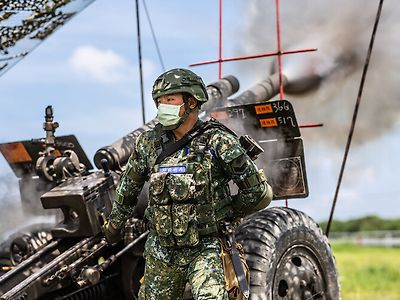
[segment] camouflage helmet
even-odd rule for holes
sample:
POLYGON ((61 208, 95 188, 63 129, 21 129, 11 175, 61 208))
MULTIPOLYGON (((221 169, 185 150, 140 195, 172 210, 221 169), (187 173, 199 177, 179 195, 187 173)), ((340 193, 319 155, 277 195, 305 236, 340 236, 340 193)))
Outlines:
POLYGON ((197 100, 200 105, 208 100, 208 96, 207 91, 202 79, 197 75, 193 72, 189 70, 181 68, 177 68, 168 71, 160 75, 155 81, 153 86, 152 95, 153 99, 157 104, 156 100, 161 96, 165 95, 178 93, 182 93, 186 92, 190 94, 197 100))

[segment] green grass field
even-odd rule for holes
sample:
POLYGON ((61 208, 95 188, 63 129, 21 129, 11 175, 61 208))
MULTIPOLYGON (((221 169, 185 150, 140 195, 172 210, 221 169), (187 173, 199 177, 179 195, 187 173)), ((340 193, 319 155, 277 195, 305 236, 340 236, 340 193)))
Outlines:
POLYGON ((400 300, 400 248, 363 247, 347 244, 333 243, 333 249, 339 273, 339 278, 341 286, 341 296, 342 300, 367 300, 371 299, 388 300, 400 300))

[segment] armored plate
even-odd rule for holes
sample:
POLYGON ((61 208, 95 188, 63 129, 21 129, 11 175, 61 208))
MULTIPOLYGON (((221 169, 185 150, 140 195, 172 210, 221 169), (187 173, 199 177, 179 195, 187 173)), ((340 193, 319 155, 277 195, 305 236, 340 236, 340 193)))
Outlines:
POLYGON ((239 134, 248 134, 257 139, 258 140, 267 140, 285 138, 291 138, 300 137, 300 133, 293 108, 290 102, 286 100, 280 100, 276 101, 272 101, 218 108, 211 113, 211 116, 225 124, 239 134))
POLYGON ((309 196, 304 153, 302 138, 295 138, 294 139, 267 141, 260 143, 264 151, 259 157, 265 170, 268 181, 273 187, 273 200, 296 198, 305 198, 309 196))
MULTIPOLYGON (((7 161, 17 177, 21 177, 24 175, 35 173, 35 164, 39 156, 39 152, 44 151, 44 142, 39 139, 34 140, 16 141, 18 142, 4 143, 0 144, 0 151, 7 161)), ((94 168, 93 167, 77 139, 74 135, 68 135, 66 136, 62 136, 56 137, 56 148, 55 152, 56 156, 60 156, 64 150, 73 150, 78 155, 79 161, 85 165, 88 171, 94 168)))
POLYGON ((278 100, 226 107, 217 108, 210 115, 217 119, 233 130, 239 135, 249 135, 257 141, 264 150, 259 156, 256 162, 260 166, 265 169, 265 173, 269 182, 272 186, 274 193, 273 200, 296 198, 305 198, 309 195, 306 172, 303 143, 293 107, 289 101, 285 100, 278 100))

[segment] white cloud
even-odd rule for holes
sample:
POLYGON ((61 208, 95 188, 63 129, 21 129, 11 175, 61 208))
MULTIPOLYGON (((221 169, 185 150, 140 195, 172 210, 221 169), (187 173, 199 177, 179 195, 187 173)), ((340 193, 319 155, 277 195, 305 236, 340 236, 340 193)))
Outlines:
POLYGON ((133 71, 127 60, 122 57, 111 50, 102 50, 92 46, 86 45, 87 46, 82 46, 76 49, 69 60, 70 66, 78 73, 83 76, 88 76, 90 78, 103 83, 115 83, 120 82, 132 77, 133 71))
MULTIPOLYGON (((138 65, 132 65, 127 59, 111 50, 104 50, 88 45, 77 47, 73 53, 69 60, 69 64, 72 69, 81 76, 84 76, 101 83, 111 84, 130 81, 131 82, 139 80, 138 69, 138 65)), ((144 79, 155 77, 156 65, 152 60, 143 58, 143 75, 144 79)))

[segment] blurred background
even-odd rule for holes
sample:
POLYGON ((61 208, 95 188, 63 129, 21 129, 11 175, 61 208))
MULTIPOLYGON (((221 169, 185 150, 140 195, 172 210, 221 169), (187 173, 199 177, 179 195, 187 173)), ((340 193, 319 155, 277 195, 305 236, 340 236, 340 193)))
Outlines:
MULTIPOLYGON (((45 106, 53 105, 56 120, 61 124, 55 135, 75 134, 91 160, 97 149, 114 141, 142 124, 136 31, 135 2, 123 0, 113 1, 96 0, 0 78, 0 143, 43 137, 42 125, 45 106)), ((310 194, 309 198, 289 201, 289 206, 304 211, 317 221, 322 222, 328 220, 368 45, 379 1, 304 0, 299 1, 281 1, 281 29, 283 49, 318 48, 317 52, 283 56, 283 69, 289 79, 308 74, 318 75, 318 82, 305 92, 284 95, 294 106, 299 123, 324 123, 323 127, 302 129, 310 194)), ((368 73, 359 114, 334 217, 339 222, 331 230, 353 232, 381 229, 390 230, 391 246, 398 245, 397 225, 387 225, 400 217, 399 178, 400 158, 398 154, 400 143, 400 88, 399 81, 400 53, 400 4, 394 0, 385 0, 368 73), (358 218, 361 225, 348 228, 339 225, 358 218)), ((153 119, 156 111, 151 96, 151 88, 156 77, 166 69, 185 67, 194 62, 218 59, 218 0, 190 1, 164 1, 148 0, 140 2, 146 121, 153 119), (147 17, 149 16, 156 36, 161 60, 156 48, 147 17)), ((276 33, 275 0, 231 0, 224 2, 222 27, 223 40, 222 57, 228 57, 257 54, 276 51, 276 33)), ((369 267, 362 263, 357 273, 372 274, 371 282, 386 276, 383 284, 396 283, 390 287, 365 283, 367 290, 364 294, 354 275, 342 275, 342 290, 350 292, 344 299, 400 299, 400 258, 397 248, 380 248, 373 250, 372 257, 386 257, 392 269, 384 269, 381 262, 369 267), (390 290, 386 297, 373 291, 390 290)), ((25 215, 21 212, 17 180, 5 160, 0 156, 0 237, 28 223, 47 221, 49 217, 25 215)), ((240 81, 242 91, 269 75, 276 67, 275 58, 260 58, 252 60, 223 63, 222 75, 235 75, 240 81)), ((383 238, 378 234, 361 238, 359 234, 347 234, 336 237, 347 242, 337 247, 339 272, 354 259, 345 255, 363 250, 347 245, 349 241, 357 245, 383 238)), ((208 65, 191 69, 203 77, 206 84, 218 80, 218 65, 208 65)), ((272 205, 285 205, 280 200, 272 205)))

